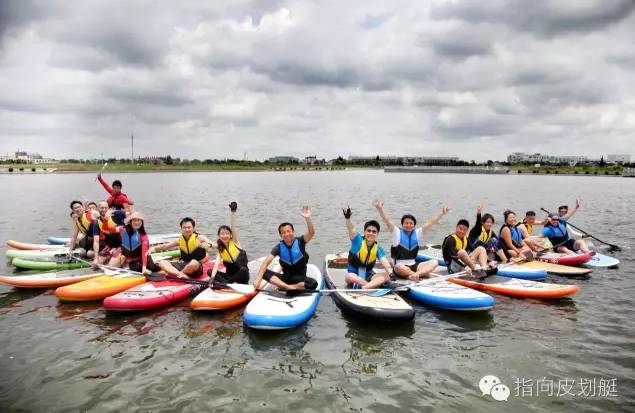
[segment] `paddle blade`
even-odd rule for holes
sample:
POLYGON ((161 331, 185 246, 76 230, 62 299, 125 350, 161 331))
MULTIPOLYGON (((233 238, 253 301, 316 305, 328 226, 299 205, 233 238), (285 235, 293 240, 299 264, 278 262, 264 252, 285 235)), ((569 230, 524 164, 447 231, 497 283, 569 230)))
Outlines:
MULTIPOLYGON (((369 296, 376 297, 381 297, 386 295, 392 292, 393 290, 389 288, 384 288, 386 289, 381 289, 373 292, 369 294, 369 296)), ((359 290, 362 291, 364 290, 359 290)))
POLYGON ((236 283, 229 283, 231 284, 227 284, 227 287, 233 290, 243 294, 253 294, 255 291, 253 285, 244 284, 236 283))

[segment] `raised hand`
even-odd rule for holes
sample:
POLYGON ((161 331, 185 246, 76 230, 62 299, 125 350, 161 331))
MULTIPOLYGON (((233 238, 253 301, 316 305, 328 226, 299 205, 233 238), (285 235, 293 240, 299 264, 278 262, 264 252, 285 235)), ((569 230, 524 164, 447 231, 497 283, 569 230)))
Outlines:
POLYGON ((306 206, 303 206, 301 214, 305 219, 307 219, 311 218, 312 214, 310 207, 308 205, 304 205, 306 206))
POLYGON ((343 214, 345 218, 346 219, 350 219, 350 218, 352 214, 352 210, 351 212, 350 206, 347 206, 347 208, 343 208, 343 214))
POLYGON ((229 207, 231 212, 236 212, 238 207, 237 202, 233 201, 231 203, 230 201, 229 207))
POLYGON ((383 209, 383 203, 378 199, 373 203, 375 204, 373 204, 375 208, 379 210, 383 209))
POLYGON ((481 213, 482 209, 482 207, 480 204, 476 206, 477 213, 481 213))
POLYGON ((449 209, 450 208, 446 205, 445 204, 442 208, 442 214, 444 215, 448 213, 449 209))
POLYGON ((580 204, 579 199, 576 199, 576 208, 577 210, 580 206, 580 204))

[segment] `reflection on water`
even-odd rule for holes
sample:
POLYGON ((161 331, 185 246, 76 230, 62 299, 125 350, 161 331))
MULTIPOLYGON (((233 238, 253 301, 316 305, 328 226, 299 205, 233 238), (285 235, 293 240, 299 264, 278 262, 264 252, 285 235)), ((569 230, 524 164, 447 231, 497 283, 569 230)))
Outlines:
MULTIPOLYGON (((480 395, 477 384, 484 374, 496 374, 509 383, 512 376, 533 378, 588 377, 616 377, 620 396, 614 399, 590 398, 511 397, 504 407, 510 411, 626 411, 635 408, 634 340, 632 325, 635 263, 628 248, 615 256, 623 262, 618 270, 595 270, 588 278, 548 277, 549 282, 581 284, 581 292, 563 300, 522 300, 496 295, 496 307, 488 312, 463 313, 426 308, 411 300, 417 314, 411 323, 374 323, 343 316, 328 296, 321 299, 315 317, 295 330, 265 332, 248 329, 242 324, 242 309, 218 312, 192 312, 187 301, 166 309, 136 313, 107 313, 99 302, 60 303, 50 290, 18 290, 0 285, 0 405, 7 411, 266 411, 490 411, 501 406, 480 395)), ((585 203, 575 217, 576 223, 609 240, 618 232, 625 237, 620 243, 633 245, 632 234, 620 232, 620 225, 629 225, 629 220, 606 221, 607 211, 622 218, 633 214, 633 180, 563 177, 462 176, 415 174, 384 174, 378 170, 314 173, 120 174, 128 192, 147 215, 149 232, 173 232, 184 214, 195 217, 199 232, 213 235, 219 225, 228 221, 227 202, 238 200, 241 238, 251 258, 266 255, 278 240, 277 223, 290 220, 301 233, 305 229, 298 209, 304 202, 313 206, 317 235, 307 248, 312 262, 321 267, 325 254, 346 250, 349 244, 339 206, 351 203, 356 224, 378 216, 370 201, 379 194, 394 220, 409 211, 423 221, 436 213, 442 200, 452 206, 450 213, 425 236, 425 242, 438 243, 460 217, 473 218, 476 199, 498 218, 507 207, 521 211, 567 203, 579 196, 585 203), (165 193, 188 203, 166 201, 165 193), (459 184, 466 192, 447 191, 459 184), (557 199, 549 188, 559 187, 557 199)), ((63 235, 70 230, 66 209, 69 200, 82 193, 99 200, 103 193, 87 174, 0 177, 5 197, 0 205, 0 233, 7 238, 43 243, 48 235, 63 235), (51 200, 50 216, 42 216, 40 199, 51 200)), ((379 240, 386 249, 390 238, 384 228, 379 240)), ((0 273, 12 272, 2 262, 0 273)))

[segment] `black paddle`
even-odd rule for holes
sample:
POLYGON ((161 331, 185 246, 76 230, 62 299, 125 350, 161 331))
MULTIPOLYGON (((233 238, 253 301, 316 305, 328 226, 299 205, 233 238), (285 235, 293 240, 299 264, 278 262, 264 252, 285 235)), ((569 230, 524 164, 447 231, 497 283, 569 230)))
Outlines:
MULTIPOLYGON (((569 222, 566 224, 577 230, 581 232, 587 236, 601 243, 610 247, 609 251, 622 251, 621 247, 617 246, 617 245, 606 242, 596 237, 582 229, 574 225, 569 222)), ((551 213, 547 210, 543 208, 540 209, 548 214, 550 214, 551 213)))

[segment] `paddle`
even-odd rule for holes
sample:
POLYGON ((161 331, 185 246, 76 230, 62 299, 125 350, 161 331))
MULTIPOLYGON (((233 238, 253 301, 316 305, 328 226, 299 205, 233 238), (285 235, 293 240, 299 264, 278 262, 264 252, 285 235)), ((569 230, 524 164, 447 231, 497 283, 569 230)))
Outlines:
MULTIPOLYGON (((566 223, 566 224, 577 230, 581 232, 585 235, 601 243, 610 247, 609 251, 622 251, 621 247, 617 246, 617 245, 606 242, 596 237, 582 229, 574 225, 569 222, 566 223)), ((547 210, 543 208, 540 209, 548 214, 550 214, 551 213, 547 210)))
MULTIPOLYGON (((97 176, 101 175, 107 166, 108 165, 108 161, 107 163, 106 161, 100 170, 97 176)), ((95 181, 97 181, 97 177, 96 176, 95 181)))

